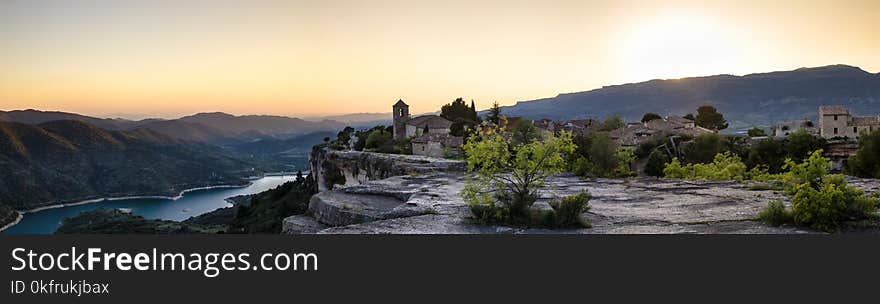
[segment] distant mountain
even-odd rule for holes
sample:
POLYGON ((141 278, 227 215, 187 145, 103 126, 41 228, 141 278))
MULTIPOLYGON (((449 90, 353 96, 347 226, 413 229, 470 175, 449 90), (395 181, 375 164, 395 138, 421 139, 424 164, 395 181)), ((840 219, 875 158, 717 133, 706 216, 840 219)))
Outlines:
POLYGON ((353 127, 366 126, 373 126, 383 124, 390 124, 391 122, 392 113, 389 112, 385 113, 358 113, 338 115, 317 117, 304 118, 311 121, 328 120, 341 122, 353 127))
POLYGON ((316 131, 337 130, 344 128, 345 124, 335 121, 328 120, 314 121, 307 121, 302 119, 282 116, 260 115, 254 115, 236 116, 224 113, 214 112, 216 113, 201 113, 180 118, 180 121, 196 123, 211 127, 236 135, 243 134, 247 132, 267 135, 292 134, 302 134, 311 133, 316 131))
POLYGON ((230 156, 228 152, 216 146, 193 142, 176 140, 146 128, 140 128, 124 131, 106 130, 89 123, 77 120, 57 120, 35 125, 0 121, 0 173, 0 205, 7 205, 19 209, 27 209, 69 201, 81 200, 97 197, 143 195, 176 195, 184 189, 219 184, 244 184, 242 177, 253 174, 253 164, 230 156))
POLYGON ((98 118, 73 113, 49 111, 27 110, 17 110, 15 111, 0 111, 0 121, 9 121, 34 125, 57 120, 79 120, 108 130, 131 130, 137 128, 147 128, 173 139, 225 144, 241 141, 245 142, 258 138, 283 138, 322 131, 331 131, 335 132, 343 128, 346 124, 336 121, 324 119, 313 121, 281 116, 257 115, 236 116, 220 112, 210 113, 200 113, 176 119, 147 119, 136 121, 121 119, 98 118))
POLYGON ((638 121, 645 112, 655 112, 662 115, 694 113, 698 106, 708 104, 716 106, 730 124, 730 130, 743 130, 753 126, 769 126, 781 120, 795 119, 807 117, 815 120, 819 105, 844 105, 850 107, 856 114, 873 115, 880 112, 880 74, 871 74, 857 67, 842 65, 833 65, 813 68, 803 68, 791 71, 751 74, 743 76, 723 75, 664 80, 654 80, 638 83, 609 86, 589 91, 563 94, 550 98, 519 102, 513 106, 502 107, 502 113, 508 116, 521 116, 533 119, 548 118, 554 119, 601 118, 614 114, 622 115, 627 121, 638 121))
POLYGON ((97 118, 73 113, 53 111, 43 111, 28 109, 26 110, 0 111, 0 121, 10 121, 28 124, 38 124, 51 121, 60 120, 77 120, 84 121, 102 128, 114 130, 122 130, 136 127, 139 123, 135 121, 121 119, 97 118))
POLYGON ((259 138, 251 141, 227 145, 231 148, 242 153, 259 154, 265 154, 269 155, 287 153, 308 153, 314 145, 322 143, 325 137, 335 138, 338 132, 330 131, 321 131, 312 133, 300 135, 282 139, 276 138, 259 138))

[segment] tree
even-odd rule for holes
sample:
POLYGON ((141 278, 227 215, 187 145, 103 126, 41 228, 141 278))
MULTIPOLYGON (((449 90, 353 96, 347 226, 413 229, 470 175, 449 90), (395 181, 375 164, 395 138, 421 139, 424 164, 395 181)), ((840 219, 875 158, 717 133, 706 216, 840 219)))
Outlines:
POLYGON ((763 137, 767 136, 766 131, 765 133, 764 129, 756 127, 749 129, 748 132, 747 131, 749 137, 763 137))
POLYGON ((373 130, 366 139, 365 145, 365 149, 370 149, 376 151, 385 153, 389 153, 393 152, 393 143, 392 134, 384 130, 373 130))
POLYGON ((670 159, 666 154, 658 149, 654 149, 650 154, 643 172, 650 176, 660 177, 664 175, 663 170, 670 159))
POLYGON ((691 113, 689 113, 685 115, 684 114, 683 118, 688 119, 694 121, 695 119, 694 115, 691 113))
POLYGON ((641 120, 642 123, 657 119, 662 119, 662 117, 655 113, 649 112, 645 114, 644 115, 641 120))
POLYGON ((696 125, 709 129, 714 130, 721 130, 726 129, 728 125, 722 114, 718 112, 716 108, 712 106, 708 105, 704 105, 699 107, 697 111, 698 113, 695 119, 696 125))
POLYGON ((847 161, 846 172, 849 174, 866 178, 880 178, 880 129, 868 134, 862 134, 858 140, 859 147, 855 156, 853 156, 847 161))
POLYGON ((457 98, 452 102, 441 107, 441 117, 442 117, 453 122, 450 128, 450 133, 455 136, 463 136, 466 128, 472 128, 479 124, 479 119, 474 107, 473 101, 472 100, 470 108, 462 98, 457 98))
POLYGON ((765 140, 762 140, 752 145, 747 154, 745 163, 749 169, 765 165, 770 173, 777 173, 781 172, 786 156, 784 145, 782 141, 773 139, 769 139, 765 140))
POLYGON ((563 131, 558 136, 548 135, 540 141, 514 146, 501 135, 502 127, 495 126, 484 129, 470 136, 466 144, 462 147, 467 159, 469 171, 475 174, 476 178, 468 181, 461 195, 468 202, 474 215, 484 219, 498 216, 516 220, 526 219, 529 207, 534 203, 538 196, 538 192, 547 177, 565 169, 567 155, 572 153, 575 147, 572 141, 571 133, 563 131))
POLYGON ((487 115, 487 121, 495 125, 499 125, 501 121, 501 112, 499 103, 496 101, 494 101, 492 106, 489 111, 487 115))
POLYGON ((814 136, 804 129, 799 129, 792 133, 787 137, 786 150, 787 156, 795 160, 799 161, 809 156, 812 151, 824 149, 825 143, 825 139, 814 136))
POLYGON ((351 137, 355 130, 351 126, 346 126, 343 130, 337 133, 337 137, 335 141, 336 148, 341 149, 345 149, 349 148, 351 137))
POLYGON ((610 131, 621 128, 625 127, 625 123, 623 119, 622 119, 620 115, 613 115, 605 119, 600 130, 605 131, 610 131))
POLYGON ((512 144, 517 145, 530 143, 536 140, 540 135, 539 131, 534 125, 532 121, 525 119, 520 119, 517 123, 512 129, 511 140, 512 144))
POLYGON ((725 151, 724 140, 717 134, 711 133, 709 134, 703 134, 697 137, 690 143, 684 147, 684 160, 689 163, 708 163, 714 160, 715 155, 725 151))

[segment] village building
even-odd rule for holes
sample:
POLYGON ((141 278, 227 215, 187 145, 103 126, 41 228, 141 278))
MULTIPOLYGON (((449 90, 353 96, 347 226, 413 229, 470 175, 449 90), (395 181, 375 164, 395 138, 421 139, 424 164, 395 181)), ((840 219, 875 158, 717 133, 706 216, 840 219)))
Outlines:
POLYGON ((656 119, 641 123, 630 123, 625 127, 610 131, 609 136, 619 144, 626 147, 633 147, 650 140, 669 135, 676 135, 694 137, 704 134, 716 132, 702 127, 695 125, 694 121, 689 119, 677 116, 670 116, 664 119, 656 119))
POLYGON ((819 136, 819 130, 812 121, 805 119, 802 120, 784 121, 776 124, 773 130, 774 132, 774 137, 779 138, 786 138, 791 134, 801 129, 805 130, 810 134, 814 136, 819 136))
POLYGON ((393 136, 394 141, 402 141, 410 138, 412 153, 418 155, 434 157, 443 157, 450 154, 456 154, 463 142, 463 137, 449 135, 453 122, 437 115, 425 115, 414 117, 410 117, 409 110, 409 106, 400 99, 392 106, 393 136))
POLYGON ((863 132, 868 133, 876 130, 880 130, 880 115, 874 116, 853 116, 847 107, 843 106, 819 106, 819 132, 822 137, 828 139, 844 138, 849 139, 855 139, 863 132))

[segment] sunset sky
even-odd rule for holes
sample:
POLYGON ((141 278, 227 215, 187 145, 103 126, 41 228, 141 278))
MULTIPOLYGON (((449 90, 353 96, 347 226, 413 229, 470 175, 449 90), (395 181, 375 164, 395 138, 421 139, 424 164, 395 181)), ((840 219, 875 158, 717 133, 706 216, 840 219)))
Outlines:
POLYGON ((124 1, 4 1, 0 1, 0 110, 33 108, 76 112, 90 115, 130 117, 171 117, 205 111, 222 111, 237 114, 271 114, 301 116, 362 112, 387 112, 398 97, 408 101, 414 113, 433 111, 458 96, 476 100, 478 108, 487 108, 494 99, 504 104, 628 82, 718 74, 744 74, 832 64, 852 64, 873 73, 880 71, 880 1, 550 1, 375 1, 124 1))

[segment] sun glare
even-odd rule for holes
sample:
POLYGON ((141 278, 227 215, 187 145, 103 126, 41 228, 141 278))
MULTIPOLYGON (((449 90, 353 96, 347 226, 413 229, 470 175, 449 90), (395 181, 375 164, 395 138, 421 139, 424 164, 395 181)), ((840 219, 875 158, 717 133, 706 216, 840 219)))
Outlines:
POLYGON ((628 82, 642 81, 661 78, 666 79, 723 73, 734 70, 740 57, 743 44, 737 43, 739 39, 734 31, 705 16, 682 14, 680 13, 643 21, 625 30, 614 50, 619 61, 622 80, 628 82))

